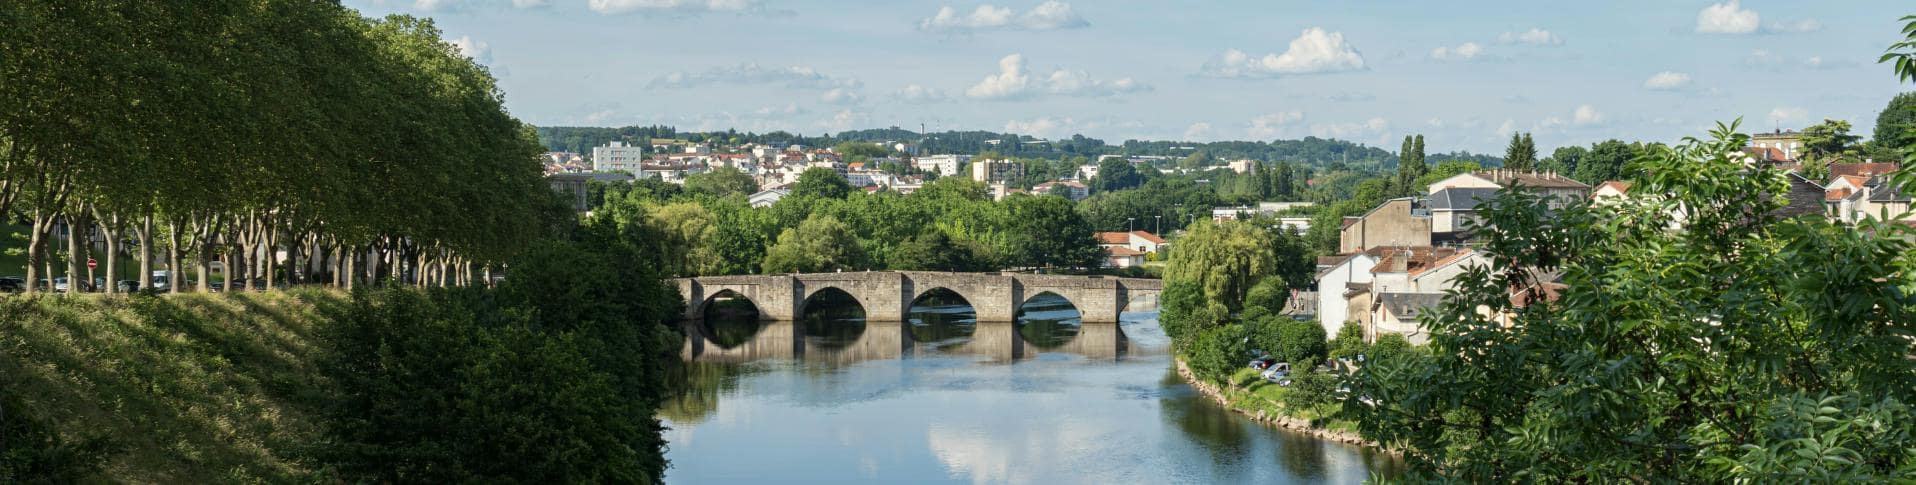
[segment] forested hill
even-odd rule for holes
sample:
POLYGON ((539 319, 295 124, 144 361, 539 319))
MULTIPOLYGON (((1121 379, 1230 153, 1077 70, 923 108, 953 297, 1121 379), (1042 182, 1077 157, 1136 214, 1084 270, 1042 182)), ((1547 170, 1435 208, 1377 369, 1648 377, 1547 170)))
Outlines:
MULTIPOLYGON (((550 150, 585 153, 610 141, 647 142, 653 138, 673 138, 696 142, 709 141, 724 144, 765 143, 797 144, 816 147, 829 147, 845 141, 896 142, 918 142, 921 154, 947 153, 976 154, 988 151, 1019 158, 1069 159, 1079 157, 1094 159, 1099 155, 1154 156, 1211 161, 1244 159, 1299 162, 1320 167, 1340 163, 1348 166, 1395 167, 1397 156, 1388 150, 1340 140, 1309 137, 1299 140, 1192 142, 1128 140, 1120 145, 1111 145, 1102 140, 1079 135, 1053 140, 1042 140, 1023 135, 985 131, 948 131, 923 134, 897 127, 859 130, 813 136, 784 132, 752 133, 733 130, 718 132, 681 132, 670 126, 631 126, 619 128, 593 127, 539 127, 537 131, 541 142, 550 150)), ((1452 152, 1432 159, 1476 161, 1483 166, 1501 166, 1500 157, 1464 152, 1452 152)))

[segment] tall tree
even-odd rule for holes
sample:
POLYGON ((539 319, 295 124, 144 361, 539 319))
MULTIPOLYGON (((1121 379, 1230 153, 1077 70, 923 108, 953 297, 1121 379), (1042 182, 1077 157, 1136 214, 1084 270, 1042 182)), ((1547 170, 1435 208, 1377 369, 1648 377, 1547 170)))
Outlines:
POLYGON ((1878 115, 1874 126, 1872 144, 1892 150, 1906 150, 1916 145, 1916 91, 1897 94, 1878 115))
POLYGON ((1529 133, 1513 133, 1511 140, 1508 145, 1504 159, 1504 167, 1511 170, 1524 171, 1536 170, 1537 152, 1529 133))
POLYGON ((1120 157, 1112 157, 1098 162, 1098 172, 1092 183, 1092 190, 1101 192, 1121 190, 1136 187, 1142 183, 1142 178, 1134 166, 1127 160, 1120 157))
POLYGON ((763 265, 764 273, 806 273, 827 272, 862 268, 864 264, 864 253, 850 227, 832 216, 812 216, 795 228, 786 230, 779 235, 776 242, 767 252, 763 265))
POLYGON ((749 195, 758 191, 758 185, 753 177, 735 168, 729 167, 721 167, 710 171, 687 176, 683 185, 686 191, 710 194, 715 196, 722 197, 737 194, 749 195))
POLYGON ((845 199, 852 190, 847 179, 831 169, 819 167, 813 167, 801 172, 797 181, 793 184, 791 195, 796 196, 807 196, 834 199, 845 199))

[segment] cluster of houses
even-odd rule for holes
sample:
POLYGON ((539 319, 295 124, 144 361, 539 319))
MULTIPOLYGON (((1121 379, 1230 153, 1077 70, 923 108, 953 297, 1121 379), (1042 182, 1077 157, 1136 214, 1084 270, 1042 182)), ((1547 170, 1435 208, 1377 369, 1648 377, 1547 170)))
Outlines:
MULTIPOLYGON (((1346 321, 1361 324, 1369 340, 1386 333, 1400 334, 1415 344, 1427 342, 1429 336, 1417 324, 1418 315, 1437 306, 1458 275, 1474 265, 1488 265, 1488 256, 1471 244, 1471 235, 1464 229, 1479 220, 1478 207, 1504 188, 1514 188, 1547 197, 1554 209, 1586 198, 1593 204, 1611 203, 1632 196, 1630 181, 1606 181, 1594 187, 1555 173, 1488 170, 1454 176, 1428 185, 1422 195, 1388 200, 1362 215, 1343 219, 1338 255, 1319 258, 1315 299, 1317 318, 1333 336, 1346 321)), ((1787 170, 1786 205, 1775 214, 1784 217, 1824 217, 1836 222, 1852 223, 1871 218, 1916 225, 1909 214, 1911 198, 1885 176, 1899 167, 1893 163, 1831 163, 1827 180, 1812 180, 1801 173, 1801 145, 1796 133, 1780 131, 1756 136, 1745 152, 1747 164, 1766 164, 1787 170)), ((1539 287, 1512 289, 1512 302, 1521 303, 1520 295, 1535 294, 1550 300, 1563 287, 1553 275, 1539 274, 1539 287)))
MULTIPOLYGON (((680 185, 691 175, 729 167, 753 177, 762 190, 751 197, 754 206, 768 206, 790 192, 788 188, 805 170, 826 168, 845 178, 850 185, 871 192, 886 190, 908 194, 915 191, 931 178, 963 176, 986 184, 994 200, 1027 190, 1011 183, 1025 175, 1023 163, 1006 159, 977 159, 972 155, 944 154, 918 156, 889 156, 849 161, 831 148, 759 143, 728 147, 670 139, 654 139, 648 146, 615 141, 593 149, 591 156, 570 152, 549 152, 544 155, 545 171, 557 189, 582 186, 587 179, 621 178, 626 181, 646 177, 680 185), (906 167, 902 170, 881 170, 882 166, 906 167)), ((1040 194, 1059 194, 1078 201, 1090 195, 1086 181, 1096 175, 1096 165, 1086 165, 1064 179, 1037 184, 1029 192, 1040 194)), ((897 143, 887 147, 901 153, 911 149, 907 144, 897 143)))

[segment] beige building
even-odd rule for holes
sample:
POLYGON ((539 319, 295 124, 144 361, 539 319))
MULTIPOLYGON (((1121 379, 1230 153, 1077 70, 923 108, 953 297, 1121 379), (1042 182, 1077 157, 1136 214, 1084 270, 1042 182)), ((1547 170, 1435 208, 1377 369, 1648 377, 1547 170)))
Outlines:
POLYGON ((1452 188, 1477 188, 1500 189, 1513 186, 1521 187, 1538 195, 1551 198, 1551 208, 1561 208, 1573 201, 1579 201, 1589 198, 1591 187, 1575 180, 1552 172, 1525 172, 1497 169, 1457 175, 1434 183, 1427 187, 1429 194, 1435 194, 1442 190, 1452 188))
POLYGON ((1377 247, 1432 246, 1432 224, 1430 212, 1421 201, 1414 198, 1400 198, 1386 201, 1362 216, 1346 218, 1340 236, 1339 253, 1361 252, 1377 247))
POLYGON ((1023 163, 1000 159, 1002 160, 981 160, 972 162, 970 166, 972 179, 979 182, 1003 182, 1009 179, 1023 177, 1023 163))

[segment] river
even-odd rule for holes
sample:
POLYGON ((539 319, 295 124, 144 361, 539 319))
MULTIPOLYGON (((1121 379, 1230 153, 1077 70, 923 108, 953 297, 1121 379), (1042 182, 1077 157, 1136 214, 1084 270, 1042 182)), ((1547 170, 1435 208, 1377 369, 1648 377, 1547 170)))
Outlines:
POLYGON ((909 323, 866 323, 856 304, 806 305, 825 309, 796 322, 757 323, 748 306, 715 305, 704 324, 689 324, 684 391, 661 410, 669 443, 667 482, 679 484, 736 483, 1357 483, 1374 473, 1399 474, 1402 463, 1387 455, 1261 425, 1213 404, 1186 385, 1175 375, 1155 312, 1125 313, 1121 325, 1079 325, 1071 304, 1049 293, 1032 298, 1018 323, 976 323, 962 298, 933 294, 914 305, 909 323))

